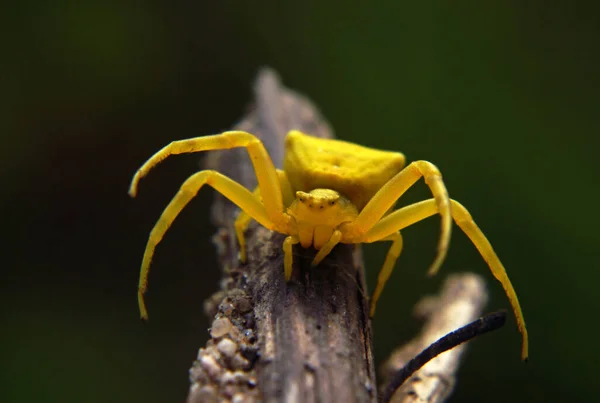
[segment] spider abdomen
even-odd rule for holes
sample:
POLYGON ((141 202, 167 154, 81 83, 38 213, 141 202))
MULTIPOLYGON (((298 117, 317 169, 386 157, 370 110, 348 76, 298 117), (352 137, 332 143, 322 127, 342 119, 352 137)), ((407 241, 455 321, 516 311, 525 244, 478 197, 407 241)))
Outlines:
POLYGON ((405 161, 404 155, 400 153, 374 149, 339 140, 318 138, 306 135, 297 131, 290 131, 286 137, 284 161, 284 169, 293 188, 305 192, 320 188, 335 190, 349 199, 360 211, 378 190, 393 177, 404 167, 405 161))

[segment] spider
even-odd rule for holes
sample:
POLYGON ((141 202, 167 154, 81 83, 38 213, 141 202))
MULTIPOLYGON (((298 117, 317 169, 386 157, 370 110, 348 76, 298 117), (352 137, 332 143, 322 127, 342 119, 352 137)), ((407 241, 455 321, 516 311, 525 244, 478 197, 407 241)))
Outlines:
POLYGON ((449 197, 440 172, 436 166, 425 160, 415 161, 405 166, 405 156, 400 153, 373 149, 341 140, 316 138, 297 131, 289 131, 285 141, 284 170, 276 169, 262 142, 251 133, 240 131, 228 131, 220 134, 182 140, 172 142, 155 154, 138 169, 132 180, 129 191, 131 198, 136 196, 139 182, 151 169, 170 155, 244 147, 248 152, 256 174, 258 186, 254 192, 214 170, 200 171, 189 177, 163 212, 150 234, 143 258, 138 289, 138 302, 142 319, 148 318, 143 296, 147 288, 147 277, 155 248, 179 213, 204 185, 208 184, 238 206, 241 212, 235 222, 235 229, 240 248, 240 260, 245 263, 246 255, 244 233, 252 219, 268 229, 287 235, 283 243, 285 281, 291 278, 293 263, 293 246, 299 243, 304 248, 314 247, 318 251, 312 262, 313 267, 318 265, 338 243, 352 244, 388 241, 392 243, 378 276, 377 284, 371 299, 370 316, 374 315, 377 302, 403 248, 401 230, 437 213, 441 215, 441 230, 435 259, 429 269, 429 276, 437 273, 447 253, 453 219, 471 240, 489 266, 490 270, 503 287, 512 307, 522 339, 521 358, 526 359, 528 355, 528 337, 524 319, 516 293, 501 262, 490 244, 465 207, 449 197), (433 193, 433 198, 393 210, 395 203, 421 177, 433 193))

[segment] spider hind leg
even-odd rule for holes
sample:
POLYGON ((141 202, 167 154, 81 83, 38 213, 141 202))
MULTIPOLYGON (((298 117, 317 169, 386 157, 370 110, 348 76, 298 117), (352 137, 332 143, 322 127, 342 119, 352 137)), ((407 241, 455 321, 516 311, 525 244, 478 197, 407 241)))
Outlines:
POLYGON ((392 244, 387 254, 383 265, 379 273, 376 287, 370 301, 370 317, 374 317, 377 302, 380 297, 384 287, 389 278, 402 251, 403 245, 403 239, 399 231, 378 240, 381 241, 392 241, 392 244))
POLYGON ((156 153, 137 170, 130 184, 129 193, 131 197, 136 197, 139 181, 154 167, 171 155, 212 150, 220 150, 241 147, 246 148, 255 171, 258 183, 263 195, 262 202, 248 190, 236 182, 214 171, 203 171, 193 175, 185 181, 178 193, 164 211, 150 235, 143 259, 138 292, 138 300, 142 318, 147 318, 147 312, 142 298, 147 286, 147 276, 154 250, 180 211, 195 195, 204 184, 209 184, 228 198, 261 224, 270 229, 282 232, 289 232, 289 217, 284 211, 280 181, 277 172, 269 155, 262 142, 252 134, 241 131, 229 131, 219 134, 176 141, 172 142, 156 153))

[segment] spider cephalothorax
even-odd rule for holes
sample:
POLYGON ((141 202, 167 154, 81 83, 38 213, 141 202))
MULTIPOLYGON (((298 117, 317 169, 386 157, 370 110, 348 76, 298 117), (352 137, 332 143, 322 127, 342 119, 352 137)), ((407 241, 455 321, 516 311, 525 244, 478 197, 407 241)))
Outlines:
POLYGON ((358 216, 358 212, 356 208, 349 200, 342 196, 336 191, 328 189, 315 189, 307 193, 300 191, 296 191, 296 200, 288 207, 287 212, 293 219, 290 235, 296 235, 302 247, 307 248, 314 246, 316 250, 321 250, 331 238, 334 231, 344 223, 353 221, 358 216))
POLYGON ((526 327, 517 296, 502 264, 487 239, 461 204, 449 198, 440 171, 428 161, 415 161, 405 167, 405 158, 401 153, 378 150, 338 140, 315 138, 294 130, 287 134, 283 170, 276 169, 262 142, 249 132, 231 131, 220 134, 172 142, 153 156, 136 172, 130 187, 130 195, 135 197, 139 180, 168 155, 240 147, 245 147, 250 155, 257 177, 258 187, 252 192, 226 176, 211 170, 201 171, 188 178, 162 214, 150 235, 142 263, 138 293, 141 316, 147 318, 143 295, 147 287, 147 276, 154 250, 178 214, 205 184, 210 185, 242 209, 235 223, 242 261, 246 260, 244 232, 252 218, 268 229, 288 235, 283 244, 285 280, 290 280, 293 267, 293 245, 300 243, 305 248, 313 246, 318 250, 312 265, 318 265, 338 243, 369 243, 379 241, 391 241, 392 245, 379 274, 377 284, 371 300, 371 316, 375 311, 376 303, 402 249, 403 241, 399 231, 432 215, 441 214, 441 230, 437 255, 429 270, 429 274, 436 274, 446 255, 450 239, 452 220, 465 232, 487 262, 493 274, 501 283, 511 303, 523 341, 521 355, 524 360, 528 355, 528 340, 526 327), (395 203, 421 177, 433 193, 433 198, 393 210, 395 203))

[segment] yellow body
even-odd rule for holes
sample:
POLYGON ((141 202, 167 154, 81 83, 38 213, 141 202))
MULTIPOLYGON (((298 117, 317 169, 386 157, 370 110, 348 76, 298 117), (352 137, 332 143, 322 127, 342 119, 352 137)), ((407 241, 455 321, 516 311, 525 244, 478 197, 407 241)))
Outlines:
POLYGON ((154 250, 178 214, 205 184, 210 185, 242 209, 235 223, 242 262, 246 259, 244 232, 253 218, 268 229, 288 235, 284 242, 284 275, 287 282, 291 277, 293 266, 293 245, 300 243, 303 248, 313 247, 318 250, 312 265, 318 265, 338 243, 369 243, 379 241, 392 241, 391 246, 378 277, 378 281, 371 300, 371 317, 375 311, 376 304, 402 250, 403 242, 400 230, 435 214, 441 215, 441 234, 439 239, 437 255, 429 270, 430 275, 437 272, 447 254, 453 219, 471 240, 488 264, 493 274, 501 283, 511 303, 522 338, 522 359, 528 357, 528 338, 524 320, 517 296, 503 266, 489 242, 463 205, 449 198, 440 171, 428 161, 415 161, 405 167, 405 158, 401 153, 377 150, 338 140, 316 138, 297 131, 289 132, 285 144, 284 171, 276 169, 261 141, 248 132, 233 131, 220 134, 172 142, 149 159, 135 174, 128 193, 134 198, 139 181, 153 167, 170 155, 211 150, 245 147, 250 155, 258 181, 258 187, 252 192, 218 172, 209 170, 196 173, 186 180, 151 232, 143 259, 138 290, 138 300, 142 318, 147 318, 143 295, 147 287, 147 277, 154 250), (432 192, 433 198, 393 210, 396 201, 421 177, 432 192))
POLYGON ((293 189, 308 192, 314 189, 334 189, 349 199, 360 212, 377 191, 404 168, 405 158, 401 153, 378 150, 339 140, 317 138, 303 134, 297 131, 292 131, 287 135, 285 143, 284 170, 293 189))

